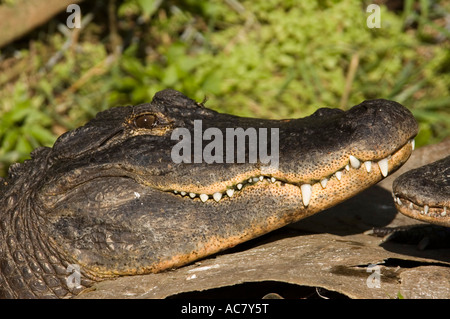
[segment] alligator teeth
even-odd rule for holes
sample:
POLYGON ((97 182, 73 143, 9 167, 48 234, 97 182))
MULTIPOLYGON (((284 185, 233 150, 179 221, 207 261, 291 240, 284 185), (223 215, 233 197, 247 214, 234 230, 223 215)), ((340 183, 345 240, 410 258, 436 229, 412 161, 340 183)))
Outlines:
POLYGON ((411 209, 412 211, 413 207, 413 203, 411 202, 409 205, 409 209, 411 209))
MULTIPOLYGON (((198 196, 202 202, 205 202, 211 198, 218 202, 222 199, 225 194, 231 198, 236 190, 241 190, 246 182, 243 183, 239 183, 234 186, 236 188, 229 188, 224 191, 226 192, 217 192, 211 195, 205 194, 198 194, 191 192, 173 190, 173 194, 179 194, 182 196, 190 195, 188 196, 193 199, 198 196)), ((333 174, 337 180, 341 181, 343 174, 350 170, 350 166, 356 169, 360 168, 362 162, 354 156, 350 154, 349 159, 349 164, 345 165, 344 169, 338 171, 333 174)), ((311 184, 304 184, 300 186, 302 195, 303 203, 305 207, 309 205, 312 195, 312 188, 311 184)), ((270 177, 261 175, 256 177, 251 177, 246 181, 250 184, 256 183, 265 179, 269 182, 274 183, 277 181, 275 177, 270 177)), ((381 172, 385 178, 388 174, 388 161, 391 156, 389 156, 377 162, 378 165, 381 172)), ((363 163, 367 172, 371 172, 372 162, 370 161, 364 161, 363 163)), ((328 183, 330 177, 320 180, 321 187, 325 189, 328 183)), ((403 205, 399 198, 394 197, 394 201, 401 205, 403 205)), ((425 210, 425 215, 428 211, 428 206, 425 210)), ((446 211, 444 210, 442 214, 446 215, 446 211)), ((411 141, 414 148, 414 140, 411 141)))
POLYGON ((446 216, 447 211, 446 213, 446 209, 445 205, 442 213, 441 211, 441 215, 442 217, 446 216))
POLYGON ((383 159, 378 162, 377 163, 384 178, 385 177, 388 175, 388 159, 386 158, 384 159, 383 159))
POLYGON ((426 204, 424 207, 424 213, 427 214, 428 214, 429 208, 428 204, 427 206, 426 204))
POLYGON ((302 185, 301 186, 301 190, 303 203, 305 207, 308 206, 312 195, 312 186, 309 184, 304 184, 302 185))
POLYGON ((415 139, 411 139, 410 141, 412 149, 413 151, 415 148, 415 139))
POLYGON ((222 193, 218 192, 217 192, 213 194, 213 199, 217 202, 219 202, 222 197, 222 193))
POLYGON ((353 168, 358 169, 361 165, 360 161, 355 157, 351 155, 349 157, 350 164, 353 168))
POLYGON ((368 173, 371 171, 371 166, 372 162, 370 161, 366 161, 365 160, 364 165, 368 173))

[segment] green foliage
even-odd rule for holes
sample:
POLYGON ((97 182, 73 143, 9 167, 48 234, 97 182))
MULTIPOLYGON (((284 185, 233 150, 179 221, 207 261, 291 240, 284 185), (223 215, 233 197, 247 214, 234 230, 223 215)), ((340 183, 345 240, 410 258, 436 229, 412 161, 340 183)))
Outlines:
MULTIPOLYGON (((79 41, 66 48, 68 38, 57 32, 49 33, 43 42, 34 42, 35 52, 26 49, 16 58, 17 62, 26 61, 28 71, 5 84, 0 71, 0 142, 0 161, 5 167, 13 161, 23 160, 32 148, 42 145, 50 145, 60 132, 80 125, 100 111, 111 106, 149 102, 155 92, 170 86, 201 102, 207 96, 210 108, 245 116, 281 118, 306 116, 319 107, 327 106, 347 108, 366 99, 383 98, 395 100, 410 108, 420 123, 420 133, 416 142, 418 146, 439 141, 450 134, 450 48, 448 32, 442 24, 447 9, 437 1, 419 1, 418 11, 414 1, 405 1, 405 11, 395 13, 381 6, 381 28, 368 29, 366 7, 372 1, 345 0, 299 1, 265 0, 195 1, 125 0, 118 3, 116 15, 118 32, 107 34, 109 20, 97 18, 81 29, 79 41), (116 37, 125 49, 119 54, 114 53, 112 41, 116 37), (52 60, 59 53, 60 59, 52 60)), ((82 12, 85 17, 89 13, 83 8, 82 12)))
POLYGON ((21 159, 27 157, 32 150, 42 145, 51 145, 55 140, 54 135, 49 132, 48 128, 51 124, 52 120, 50 116, 44 112, 39 110, 39 106, 43 101, 41 96, 30 97, 25 86, 19 81, 13 90, 15 106, 8 111, 3 113, 0 119, 0 135, 2 138, 2 146, 0 150, 0 162, 13 162, 21 159))

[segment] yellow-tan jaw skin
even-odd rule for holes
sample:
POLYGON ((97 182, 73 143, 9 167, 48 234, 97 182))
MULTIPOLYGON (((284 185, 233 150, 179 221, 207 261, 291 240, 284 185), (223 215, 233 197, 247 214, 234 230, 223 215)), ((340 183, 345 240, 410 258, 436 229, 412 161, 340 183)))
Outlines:
MULTIPOLYGON (((320 182, 311 185, 311 195, 307 207, 303 202, 302 187, 277 181, 273 182, 266 178, 261 181, 255 182, 245 188, 246 195, 256 198, 271 195, 278 200, 296 202, 298 207, 293 210, 288 210, 285 215, 281 215, 267 219, 266 223, 249 224, 247 228, 239 234, 227 237, 217 236, 212 237, 203 242, 199 242, 196 249, 188 254, 180 254, 164 260, 148 269, 141 269, 138 273, 144 273, 149 271, 158 272, 165 269, 178 267, 198 259, 234 246, 238 244, 302 219, 340 203, 382 180, 386 175, 381 170, 376 161, 373 161, 370 170, 363 163, 357 168, 351 165, 340 170, 339 178, 334 174, 327 182, 324 188, 320 182)), ((387 157, 388 173, 393 173, 407 161, 414 148, 414 140, 410 140, 401 148, 387 157)), ((237 192, 230 198, 225 197, 219 201, 239 201, 241 194, 237 192)), ((204 204, 214 206, 220 204, 210 197, 204 204)), ((200 202, 202 200, 197 196, 192 199, 200 202)))

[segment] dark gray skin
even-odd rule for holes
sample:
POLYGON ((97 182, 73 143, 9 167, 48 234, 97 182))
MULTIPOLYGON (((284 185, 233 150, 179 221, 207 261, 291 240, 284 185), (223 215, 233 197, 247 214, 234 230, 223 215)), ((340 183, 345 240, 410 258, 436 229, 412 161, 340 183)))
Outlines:
POLYGON ((307 118, 280 121, 244 118, 215 112, 173 90, 165 90, 156 94, 151 103, 107 110, 82 127, 62 135, 51 148, 40 148, 31 153, 31 160, 11 167, 8 179, 0 182, 0 298, 68 298, 95 282, 120 276, 157 272, 181 266, 294 222, 346 200, 382 179, 381 163, 387 163, 385 169, 392 173, 407 160, 412 150, 410 141, 417 133, 417 123, 409 111, 398 103, 384 100, 367 101, 346 112, 335 109, 321 109, 307 118), (204 128, 279 128, 279 169, 263 173, 261 163, 173 163, 170 150, 179 142, 170 138, 174 128, 184 127, 192 131, 194 121, 201 119, 204 128), (79 265, 81 272, 81 288, 68 287, 68 265, 79 265), (349 161, 350 155, 373 166, 367 166, 349 161), (210 197, 219 190, 224 196, 218 202, 210 197), (205 193, 210 195, 204 203, 198 196, 205 193), (181 191, 192 192, 196 196, 180 195, 181 191), (234 194, 230 197, 224 193, 232 187, 234 194), (308 187, 312 190, 311 198, 306 200, 308 187), (325 187, 319 183, 325 179, 329 182, 325 187))

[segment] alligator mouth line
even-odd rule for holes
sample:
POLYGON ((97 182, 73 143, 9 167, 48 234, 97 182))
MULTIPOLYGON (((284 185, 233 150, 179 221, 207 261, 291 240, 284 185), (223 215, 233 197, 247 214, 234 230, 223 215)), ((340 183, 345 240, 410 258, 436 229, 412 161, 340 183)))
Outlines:
POLYGON ((233 197, 238 192, 242 191, 247 187, 262 182, 274 183, 279 181, 282 185, 286 184, 300 187, 303 205, 306 207, 309 205, 312 195, 313 186, 320 183, 322 189, 326 189, 328 182, 332 179, 339 181, 341 180, 344 174, 351 173, 351 169, 360 169, 362 165, 369 174, 373 168, 373 164, 377 165, 383 178, 387 177, 389 173, 389 162, 394 154, 398 151, 403 149, 406 145, 410 145, 413 151, 415 147, 415 143, 414 139, 410 139, 407 143, 402 146, 399 150, 378 161, 361 161, 351 154, 349 157, 349 162, 342 168, 330 175, 321 179, 316 182, 311 184, 305 183, 301 184, 301 183, 292 182, 265 175, 251 176, 238 183, 227 186, 223 191, 215 192, 211 194, 203 193, 197 193, 184 190, 175 189, 166 191, 182 197, 190 198, 194 200, 198 198, 202 202, 206 202, 209 200, 213 200, 219 202, 224 199, 233 197))
POLYGON ((448 219, 450 215, 450 207, 442 206, 431 206, 426 204, 422 205, 413 202, 409 199, 399 196, 395 194, 392 194, 395 204, 396 208, 404 214, 413 218, 424 220, 426 221, 428 218, 436 223, 440 218, 444 223, 444 219, 448 219))

